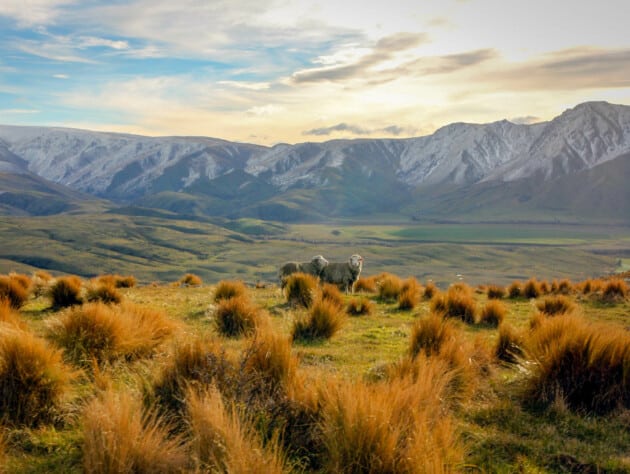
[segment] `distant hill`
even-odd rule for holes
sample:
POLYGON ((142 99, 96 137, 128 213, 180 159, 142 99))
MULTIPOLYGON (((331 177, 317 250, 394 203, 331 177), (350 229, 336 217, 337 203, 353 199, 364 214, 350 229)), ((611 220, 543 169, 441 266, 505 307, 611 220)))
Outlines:
POLYGON ((384 139, 337 140, 320 143, 284 144, 268 147, 201 137, 149 137, 58 128, 0 126, 0 213, 33 215, 66 212, 77 208, 77 201, 89 202, 86 196, 110 201, 114 207, 163 209, 187 217, 250 217, 282 221, 317 221, 340 217, 361 217, 388 214, 424 220, 468 220, 611 221, 629 223, 628 167, 630 162, 630 107, 602 102, 587 102, 568 110, 551 121, 524 126, 504 120, 487 124, 457 123, 445 126, 428 136, 398 140, 384 139))

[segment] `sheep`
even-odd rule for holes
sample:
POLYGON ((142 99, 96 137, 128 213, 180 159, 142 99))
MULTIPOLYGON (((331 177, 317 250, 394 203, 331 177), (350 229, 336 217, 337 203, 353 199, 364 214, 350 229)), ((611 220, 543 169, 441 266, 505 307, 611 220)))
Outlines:
POLYGON ((292 274, 300 272, 310 274, 319 278, 322 271, 329 263, 322 255, 317 255, 312 258, 310 262, 286 262, 279 268, 278 276, 282 290, 285 287, 287 278, 292 274))
POLYGON ((333 262, 328 264, 322 271, 320 276, 322 282, 335 284, 339 286, 347 293, 354 291, 354 284, 358 279, 362 268, 363 258, 357 254, 353 254, 347 262, 333 262))

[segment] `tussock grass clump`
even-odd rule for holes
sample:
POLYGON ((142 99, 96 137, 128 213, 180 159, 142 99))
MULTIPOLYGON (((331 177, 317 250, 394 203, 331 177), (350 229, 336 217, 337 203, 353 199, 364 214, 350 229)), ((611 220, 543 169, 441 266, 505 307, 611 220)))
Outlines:
POLYGON ((200 393, 192 391, 188 394, 187 401, 190 430, 192 437, 192 450, 199 472, 246 473, 262 472, 273 474, 280 474, 286 471, 284 465, 284 457, 276 438, 264 445, 251 423, 241 421, 234 405, 230 408, 226 407, 220 393, 216 389, 212 388, 200 393))
POLYGON ((87 287, 85 297, 86 302, 94 302, 99 301, 108 304, 119 304, 122 300, 122 295, 116 288, 113 283, 96 283, 98 284, 93 284, 87 287))
POLYGON ((517 362, 523 358, 523 353, 525 345, 525 337, 510 325, 504 322, 499 325, 499 333, 494 352, 496 357, 501 361, 512 364, 517 362))
POLYGON ((602 292, 602 298, 606 301, 618 301, 627 298, 629 293, 628 286, 624 280, 620 279, 610 279, 604 284, 602 292))
POLYGON ((58 344, 66 349, 66 355, 77 364, 89 367, 95 360, 99 365, 113 362, 118 359, 131 360, 151 355, 157 346, 176 330, 177 325, 161 312, 131 304, 119 306, 110 306, 100 302, 95 302, 71 308, 49 324, 49 336, 58 344))
POLYGON ((244 353, 243 362, 243 367, 246 371, 254 373, 262 379, 272 388, 279 387, 287 387, 294 377, 298 364, 297 358, 292 354, 291 340, 283 335, 278 333, 269 325, 265 325, 258 328, 249 346, 244 353))
POLYGON ((316 277, 312 275, 303 273, 295 273, 286 278, 285 289, 284 289, 287 301, 292 306, 300 306, 306 308, 311 306, 319 293, 318 281, 316 277))
POLYGON ((201 286, 203 282, 201 278, 197 275, 193 273, 187 273, 180 278, 177 282, 178 285, 182 287, 201 286))
POLYGON ((28 292, 17 280, 5 275, 0 275, 0 300, 4 300, 8 301, 11 307, 15 309, 22 307, 28 298, 28 292))
POLYGON ((452 340, 457 338, 457 328, 453 322, 445 319, 437 314, 433 313, 428 317, 419 320, 412 326, 409 352, 412 357, 415 357, 422 352, 426 355, 437 355, 447 341, 452 340))
POLYGON ((337 285, 332 284, 328 283, 323 283, 322 288, 321 295, 322 299, 327 299, 331 301, 341 307, 345 306, 342 294, 337 285))
POLYGON ((28 328, 26 323, 21 319, 19 312, 12 307, 9 300, 0 298, 0 322, 13 327, 25 330, 28 328))
POLYGON ((62 352, 49 346, 45 340, 37 337, 28 331, 9 326, 0 326, 0 416, 5 423, 29 426, 33 427, 51 420, 69 393, 71 381, 76 377, 76 373, 62 362, 62 352))
POLYGON ((421 286, 415 278, 411 277, 404 281, 402 286, 401 291, 398 297, 398 309, 403 310, 412 310, 419 304, 420 300, 421 286))
POLYGON ((463 459, 463 450, 455 429, 455 422, 444 409, 439 396, 444 394, 441 388, 447 385, 448 371, 433 369, 439 363, 426 361, 425 365, 417 365, 417 371, 422 372, 415 380, 410 377, 398 378, 375 384, 367 384, 363 382, 340 382, 329 387, 323 394, 322 421, 322 437, 326 445, 324 472, 350 473, 359 472, 373 473, 396 472, 452 472, 463 459))
POLYGON ((355 292, 375 294, 377 291, 377 276, 373 275, 368 277, 361 277, 355 282, 354 289, 355 292))
POLYGON ((327 300, 319 299, 311 307, 306 315, 298 317, 294 322, 291 334, 293 340, 309 340, 328 339, 341 329, 347 318, 342 308, 327 300))
POLYGON ((80 278, 76 276, 67 276, 65 277, 61 277, 55 280, 48 290, 48 295, 51 300, 53 308, 58 309, 72 306, 82 304, 83 300, 81 295, 82 287, 82 282, 80 278))
POLYGON ((630 409, 630 334, 613 325, 589 324, 575 315, 566 315, 561 318, 550 318, 543 320, 539 326, 532 331, 528 343, 528 354, 534 362, 529 369, 529 374, 525 388, 525 398, 535 403, 547 406, 553 403, 559 398, 571 409, 603 414, 622 407, 630 409))
POLYGON ((25 290, 26 290, 28 294, 32 285, 32 279, 28 275, 12 272, 8 274, 10 278, 15 281, 25 290))
POLYGON ((252 334, 258 324, 260 324, 263 317, 261 309, 252 303, 247 296, 243 295, 221 300, 220 300, 215 311, 214 318, 215 326, 220 335, 231 337, 238 337, 244 335, 252 334))
POLYGON ((84 440, 83 455, 83 466, 86 473, 105 474, 131 472, 178 473, 188 471, 191 466, 182 438, 169 433, 169 427, 153 410, 143 414, 142 403, 129 394, 107 391, 94 399, 86 406, 82 421, 84 440))
POLYGON ((136 286, 137 281, 134 276, 123 276, 115 274, 104 274, 96 277, 91 281, 95 284, 110 285, 116 288, 131 288, 136 286))
POLYGON ((370 315, 375 312, 376 306, 373 301, 366 297, 360 297, 356 298, 352 298, 348 303, 346 308, 346 312, 351 316, 355 316, 370 315))
POLYGON ((573 289, 573 283, 568 279, 563 279, 559 281, 557 280, 553 280, 550 289, 551 293, 567 295, 570 294, 573 289))
POLYGON ((423 295, 423 299, 427 300, 431 300, 439 291, 437 287, 432 281, 428 281, 424 286, 423 295))
POLYGON ((480 313, 480 323, 489 326, 493 327, 497 327, 505 320, 507 313, 507 308, 504 303, 498 300, 489 300, 482 309, 480 313))
POLYGON ((510 299, 514 299, 518 298, 522 296, 522 283, 519 281, 514 281, 508 286, 507 293, 508 291, 508 296, 510 299))
POLYGON ((223 300, 246 295, 247 289, 245 285, 242 281, 222 280, 217 285, 215 289, 214 296, 214 301, 217 302, 223 300))
POLYGON ((524 285, 522 289, 522 295, 526 298, 538 298, 541 294, 540 284, 536 278, 530 278, 524 285))
POLYGON ((460 319, 469 324, 473 324, 476 322, 477 308, 476 301, 471 289, 466 285, 455 285, 450 287, 446 294, 439 294, 431 300, 431 310, 435 313, 441 314, 445 317, 451 317, 460 319))
POLYGON ((543 300, 538 302, 536 306, 540 312, 548 316, 552 316, 569 313, 576 309, 576 305, 569 297, 562 295, 556 295, 554 296, 546 296, 543 300))
POLYGON ((487 295, 488 299, 500 299, 504 298, 505 294, 506 294, 505 289, 503 286, 495 285, 489 285, 487 288, 487 295))
POLYGON ((378 283, 378 298, 382 301, 396 301, 402 292, 403 282, 400 277, 392 274, 386 273, 381 276, 378 283))

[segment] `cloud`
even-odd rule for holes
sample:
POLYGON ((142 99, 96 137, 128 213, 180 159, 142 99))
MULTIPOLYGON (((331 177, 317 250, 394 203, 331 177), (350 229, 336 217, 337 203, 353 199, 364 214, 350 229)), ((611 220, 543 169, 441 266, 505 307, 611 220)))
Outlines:
POLYGON ((284 110, 283 107, 272 104, 268 104, 263 106, 254 106, 247 110, 247 113, 258 116, 268 116, 273 115, 280 112, 284 110))
POLYGON ((104 38, 93 37, 89 36, 83 36, 78 38, 77 47, 81 48, 102 47, 107 47, 116 50, 121 50, 128 49, 129 45, 127 41, 117 40, 112 40, 104 38))
POLYGON ((0 3, 0 17, 4 16, 15 20, 20 27, 27 27, 35 25, 40 25, 52 23, 61 13, 62 7, 74 3, 72 0, 29 0, 27 3, 22 0, 3 0, 0 3))
POLYGON ((65 74, 53 74, 53 76, 51 77, 58 79, 68 79, 69 77, 69 75, 65 74))
POLYGON ((322 136, 328 136, 337 132, 347 132, 352 135, 362 136, 380 134, 395 136, 399 136, 403 134, 407 135, 411 135, 417 130, 409 128, 392 125, 387 127, 374 129, 368 129, 363 127, 343 122, 332 126, 312 129, 303 132, 303 135, 322 136))
POLYGON ((526 116, 510 118, 509 121, 516 124, 522 124, 527 125, 540 122, 543 120, 540 117, 528 115, 529 116, 526 116))

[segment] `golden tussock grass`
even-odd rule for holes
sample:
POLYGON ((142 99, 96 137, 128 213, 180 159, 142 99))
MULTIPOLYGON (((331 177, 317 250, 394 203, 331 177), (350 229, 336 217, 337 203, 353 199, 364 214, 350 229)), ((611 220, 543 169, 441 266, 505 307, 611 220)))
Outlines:
POLYGON ((56 343, 65 348, 67 356, 76 363, 83 366, 89 366, 95 361, 100 364, 121 359, 130 360, 150 356, 159 344, 176 331, 179 325, 166 317, 163 312, 129 303, 118 306, 111 306, 97 302, 71 308, 49 323, 49 335, 56 343))
POLYGON ((455 424, 443 403, 444 390, 449 382, 449 373, 440 362, 424 360, 406 363, 415 367, 406 369, 406 374, 379 383, 369 384, 359 381, 352 382, 342 381, 330 384, 322 394, 322 436, 325 444, 324 471, 344 473, 364 472, 369 473, 401 472, 418 473, 455 471, 463 459, 463 449, 455 428, 455 424))
POLYGON ((53 308, 57 309, 82 304, 82 298, 81 294, 82 288, 82 280, 78 277, 73 275, 71 276, 61 277, 55 280, 48 289, 48 297, 50 298, 53 308))
POLYGON ((241 421, 236 406, 226 407, 221 395, 213 386, 201 393, 190 391, 187 397, 187 403, 193 455, 197 465, 197 469, 203 472, 248 473, 262 472, 272 474, 287 472, 285 468, 285 457, 279 445, 277 436, 264 445, 251 423, 241 421))
POLYGON ((493 327, 497 327, 505 320, 507 313, 507 307, 502 301, 496 300, 488 300, 482 309, 479 316, 479 322, 482 324, 493 327))
POLYGON ((416 357, 421 352, 427 355, 437 355, 448 340, 450 340, 458 338, 458 329, 453 321, 445 319, 438 314, 432 313, 432 314, 417 321, 412 327, 411 331, 409 352, 412 357, 416 357))
POLYGON ((535 278, 531 278, 522 286, 522 296, 529 299, 533 298, 537 298, 541 295, 541 291, 540 284, 535 278))
POLYGON ((201 286, 203 282, 203 280, 197 275, 192 273, 188 273, 183 276, 182 276, 178 282, 179 285, 183 287, 201 286))
POLYGON ((559 280, 553 280, 550 287, 550 292, 552 293, 566 295, 570 294, 573 290, 573 283, 568 279, 563 279, 559 280))
POLYGON ((292 306, 298 306, 306 308, 310 307, 318 297, 320 291, 317 278, 313 275, 302 273, 295 273, 286 278, 284 291, 287 302, 292 306))
POLYGON ((328 283, 324 283, 321 288, 321 295, 322 299, 327 299, 331 301, 341 307, 344 307, 344 302, 343 297, 340 290, 338 286, 333 284, 328 283))
POLYGON ((28 329, 26 322, 22 319, 18 311, 13 308, 10 303, 7 299, 0 298, 0 322, 13 327, 25 330, 28 329))
POLYGON ((123 276, 115 274, 103 274, 105 275, 100 275, 92 279, 92 283, 112 286, 115 288, 131 288, 136 286, 137 281, 135 277, 130 275, 128 276, 123 276))
POLYGON ((242 281, 234 280, 221 280, 216 286, 214 294, 214 301, 218 302, 222 300, 246 295, 247 289, 245 285, 242 281))
POLYGON ((545 297, 542 301, 537 302, 536 306, 538 310, 548 316, 552 316, 571 312, 576 309, 576 304, 571 299, 564 295, 560 294, 561 295, 554 295, 545 297))
POLYGON ((529 373, 525 387, 525 399, 536 404, 549 405, 559 398, 571 409, 600 413, 605 413, 618 408, 630 408, 630 333, 617 329, 614 325, 590 324, 577 316, 568 314, 561 317, 543 319, 538 326, 533 329, 527 342, 527 352, 533 363, 528 366, 529 373))
POLYGON ((400 295, 403 286, 403 282, 401 278, 392 274, 386 273, 381 275, 378 282, 378 296, 379 300, 384 301, 393 301, 397 300, 400 295))
POLYGON ((487 297, 490 299, 501 299, 505 296, 506 292, 504 287, 503 286, 495 285, 489 285, 487 288, 487 297))
POLYGON ((519 281, 514 281, 508 286, 507 290, 508 296, 509 298, 514 299, 518 298, 522 296, 522 283, 519 281))
POLYGON ((367 297, 362 296, 350 299, 346 307, 346 312, 351 316, 355 316, 370 315, 375 313, 376 307, 375 303, 367 297))
POLYGON ((498 360, 512 364, 517 362, 523 358, 523 352, 525 345, 525 337, 513 327, 506 322, 502 322, 499 326, 499 332, 494 351, 494 353, 498 360))
POLYGON ((27 331, 3 324, 0 328, 0 412, 4 422, 19 425, 35 426, 51 420, 58 410, 71 389, 71 382, 78 374, 63 363, 61 350, 49 346, 47 342, 27 331))
POLYGON ((432 312, 440 314, 446 317, 450 317, 460 319, 469 324, 475 324, 477 316, 477 304, 471 288, 468 285, 458 284, 450 287, 446 293, 436 295, 431 301, 430 307, 432 312))
POLYGON ((7 275, 25 289, 26 290, 28 294, 32 285, 32 279, 28 275, 12 272, 7 275))
POLYGON ((403 282, 400 293, 398 297, 398 308, 401 310, 412 310, 420 303, 422 287, 415 278, 411 277, 403 282))
POLYGON ((602 298, 606 301, 619 301, 624 299, 628 297, 629 292, 627 283, 621 279, 610 279, 605 282, 602 289, 602 298))
POLYGON ((100 282, 96 283, 92 283, 86 288, 85 301, 90 302, 94 302, 99 301, 108 304, 116 304, 122 302, 122 295, 116 288, 114 283, 107 283, 100 282))
POLYGON ((291 333, 293 340, 309 340, 328 339, 341 329, 347 320, 347 316, 343 309, 328 300, 319 299, 312 304, 305 316, 298 316, 294 322, 291 333))
POLYGON ((258 325, 262 324, 264 316, 262 311, 259 307, 252 303, 246 295, 242 295, 220 300, 214 312, 214 320, 215 326, 219 334, 229 337, 237 337, 252 334, 258 325))
POLYGON ((168 426, 154 411, 144 412, 141 402, 130 394, 125 392, 119 393, 107 390, 92 400, 85 408, 82 421, 84 442, 83 453, 83 466, 86 472, 98 474, 131 473, 176 473, 189 472, 191 467, 190 458, 182 438, 171 434, 168 426))
POLYGON ((364 293, 368 293, 373 294, 377 292, 377 276, 373 275, 368 277, 361 277, 355 282, 354 289, 355 292, 364 293))
POLYGON ((18 309, 24 305, 28 298, 28 291, 17 280, 5 275, 0 275, 0 299, 7 300, 13 309, 18 309))

